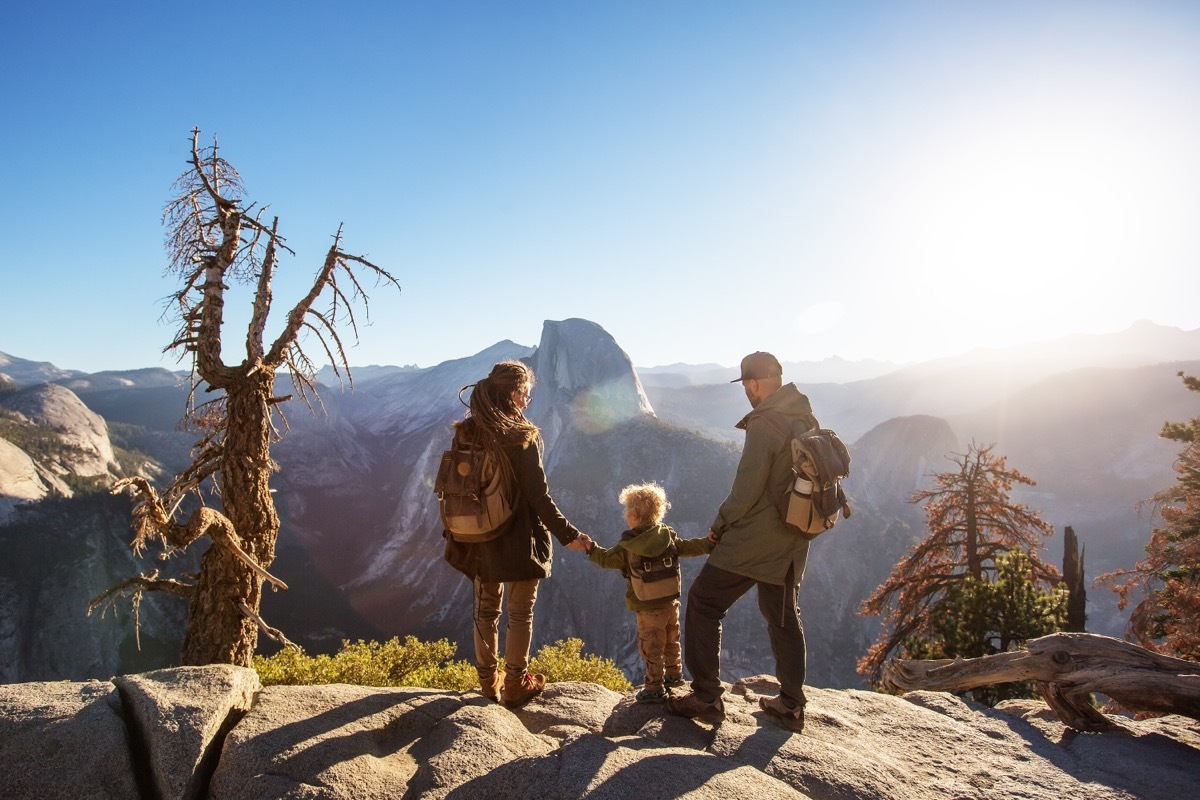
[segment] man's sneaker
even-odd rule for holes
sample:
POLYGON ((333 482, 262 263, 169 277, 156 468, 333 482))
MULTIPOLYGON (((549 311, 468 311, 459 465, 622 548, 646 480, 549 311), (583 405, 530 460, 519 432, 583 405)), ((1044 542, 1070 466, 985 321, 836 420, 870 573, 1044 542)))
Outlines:
POLYGON ((657 689, 652 689, 644 687, 636 693, 635 698, 638 703, 661 703, 667 700, 668 696, 665 690, 661 688, 657 689))
POLYGON ((782 727, 797 733, 802 732, 804 725, 804 705, 798 705, 790 708, 781 696, 773 697, 759 697, 759 706, 771 719, 782 727))
POLYGON ((501 689, 505 681, 505 677, 503 672, 499 671, 495 673, 490 681, 481 680, 481 686, 480 693, 486 698, 493 701, 499 701, 501 689))
POLYGON ((543 690, 546 680, 543 674, 525 671, 522 675, 515 679, 506 676, 504 681, 503 698, 503 703, 506 707, 513 708, 523 705, 543 690))
POLYGON ((670 674, 665 676, 663 681, 664 687, 671 688, 683 685, 684 683, 684 678, 682 673, 675 674, 670 674))
POLYGON ((723 701, 719 697, 711 703, 701 699, 693 692, 677 697, 670 697, 667 701, 669 711, 673 714, 690 718, 705 717, 724 718, 724 710, 723 701))

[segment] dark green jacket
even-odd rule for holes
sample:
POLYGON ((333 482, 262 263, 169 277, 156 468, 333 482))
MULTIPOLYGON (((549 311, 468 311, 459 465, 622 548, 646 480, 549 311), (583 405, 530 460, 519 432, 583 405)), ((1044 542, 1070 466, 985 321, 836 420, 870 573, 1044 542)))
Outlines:
POLYGON ((737 427, 746 431, 745 443, 732 487, 710 528, 720 538, 708 561, 715 567, 765 583, 783 585, 790 566, 794 571, 794 583, 798 584, 803 576, 808 550, 808 540, 788 531, 780 517, 777 503, 792 479, 790 450, 786 446, 786 437, 755 412, 770 409, 778 412, 791 422, 793 433, 799 433, 817 426, 808 399, 793 383, 788 383, 761 402, 759 406, 738 423, 737 427))
POLYGON ((620 569, 627 580, 626 606, 634 612, 670 606, 677 598, 667 597, 646 601, 637 598, 629 578, 628 561, 630 555, 652 558, 662 555, 674 542, 678 557, 688 557, 708 554, 714 545, 707 537, 688 539, 679 539, 673 529, 661 523, 644 525, 632 530, 625 531, 617 545, 608 549, 597 545, 588 552, 589 559, 605 568, 620 569))
POLYGON ((519 488, 519 495, 514 511, 503 533, 489 541, 478 543, 455 542, 446 532, 445 558, 449 564, 469 578, 491 583, 547 578, 551 575, 552 555, 551 534, 566 546, 581 534, 563 515, 550 496, 538 444, 533 442, 524 445, 512 444, 504 447, 504 453, 511 463, 519 488))

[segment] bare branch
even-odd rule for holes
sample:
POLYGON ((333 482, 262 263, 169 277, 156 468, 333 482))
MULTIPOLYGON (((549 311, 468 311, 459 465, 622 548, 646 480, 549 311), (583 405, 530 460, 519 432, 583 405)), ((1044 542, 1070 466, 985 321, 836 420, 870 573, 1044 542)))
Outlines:
POLYGON ((140 651, 140 605, 144 591, 164 591, 178 596, 190 601, 195 593, 195 584, 187 584, 174 579, 159 579, 157 570, 128 579, 106 590, 90 600, 87 609, 88 617, 99 608, 101 619, 109 609, 113 608, 120 597, 129 596, 133 616, 136 648, 140 651))
MULTIPOLYGON (((111 605, 119 596, 146 591, 163 591, 190 600, 194 593, 195 585, 169 578, 158 579, 158 571, 154 570, 147 573, 130 578, 109 588, 89 601, 86 612, 89 616, 100 607, 111 605)), ((101 616, 105 612, 101 608, 101 616)))
POLYGON ((244 603, 240 603, 239 608, 244 616, 254 621, 262 632, 288 649, 298 653, 302 652, 302 648, 289 640, 286 637, 281 631, 268 625, 259 614, 256 613, 244 603))
POLYGON ((263 336, 271 305, 272 297, 271 284, 277 260, 276 246, 278 239, 278 217, 274 217, 270 231, 266 251, 259 274, 259 279, 253 306, 253 315, 248 329, 247 342, 248 357, 255 362, 261 361, 264 349, 263 336))

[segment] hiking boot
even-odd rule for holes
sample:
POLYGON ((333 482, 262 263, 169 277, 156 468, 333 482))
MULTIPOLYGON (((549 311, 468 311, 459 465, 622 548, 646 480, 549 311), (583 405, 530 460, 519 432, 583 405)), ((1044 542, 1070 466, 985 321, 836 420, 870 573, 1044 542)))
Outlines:
POLYGON ((480 693, 486 698, 493 701, 499 701, 501 688, 504 685, 505 679, 503 672, 496 672, 491 679, 487 681, 481 679, 481 686, 480 693))
POLYGON ((523 705, 543 690, 546 680, 543 674, 526 671, 517 678, 505 677, 503 692, 503 704, 510 709, 523 705))
POLYGON ((701 717, 712 717, 720 719, 724 719, 724 709, 723 702, 719 697, 711 703, 701 699, 693 692, 677 697, 671 697, 667 700, 668 710, 675 715, 692 718, 701 717))
POLYGON ((793 707, 789 707, 786 701, 780 696, 772 697, 759 697, 760 708, 777 724, 784 728, 797 733, 802 732, 804 725, 804 706, 798 704, 793 707))
POLYGON ((644 687, 636 693, 635 698, 638 703, 661 703, 667 700, 668 696, 665 690, 661 688, 657 689, 652 689, 644 687))
POLYGON ((683 685, 684 683, 684 678, 682 673, 665 675, 663 682, 665 687, 670 688, 683 685))

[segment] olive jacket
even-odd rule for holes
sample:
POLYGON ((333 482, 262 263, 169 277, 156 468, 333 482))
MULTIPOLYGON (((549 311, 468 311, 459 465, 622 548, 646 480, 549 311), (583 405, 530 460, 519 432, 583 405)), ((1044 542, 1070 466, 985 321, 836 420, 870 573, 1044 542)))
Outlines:
POLYGON ((642 600, 636 597, 628 569, 629 555, 652 558, 663 555, 674 543, 678 557, 702 556, 712 551, 713 543, 706 537, 680 540, 673 529, 660 523, 654 523, 641 526, 623 533, 618 544, 608 549, 595 544, 588 552, 589 559, 602 567, 622 570, 622 574, 627 578, 626 605, 633 612, 668 607, 676 601, 677 597, 665 597, 652 600, 642 600))
POLYGON ((732 487, 710 527, 719 539, 707 562, 718 568, 762 582, 777 585, 785 585, 789 569, 793 571, 792 584, 799 584, 804 572, 808 550, 808 540, 789 531, 779 515, 778 502, 793 478, 791 456, 786 437, 756 413, 768 409, 778 412, 791 422, 793 434, 817 427, 808 398, 792 383, 788 383, 766 398, 735 426, 746 431, 745 443, 732 487))
POLYGON ((550 496, 538 441, 523 444, 507 443, 502 450, 512 466, 518 486, 518 495, 513 514, 500 535, 486 542, 470 543, 457 542, 445 531, 445 559, 453 567, 471 579, 489 583, 548 578, 551 574, 552 556, 551 534, 565 546, 579 537, 580 531, 567 520, 550 496))

